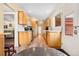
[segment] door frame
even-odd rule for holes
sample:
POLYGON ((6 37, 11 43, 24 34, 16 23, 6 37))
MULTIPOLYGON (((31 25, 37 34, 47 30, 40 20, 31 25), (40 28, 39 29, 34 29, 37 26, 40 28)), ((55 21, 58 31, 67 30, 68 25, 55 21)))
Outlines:
POLYGON ((9 11, 11 12, 4 12, 3 15, 6 14, 14 14, 14 24, 15 22, 14 27, 14 46, 17 47, 18 47, 18 36, 16 28, 17 30, 17 23, 18 25, 17 21, 18 17, 17 14, 18 16, 17 12, 13 12, 9 11))

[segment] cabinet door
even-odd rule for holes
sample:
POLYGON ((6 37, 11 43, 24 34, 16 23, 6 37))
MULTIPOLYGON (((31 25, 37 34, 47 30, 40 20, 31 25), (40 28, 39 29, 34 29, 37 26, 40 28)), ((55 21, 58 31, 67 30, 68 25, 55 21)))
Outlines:
POLYGON ((37 27, 37 21, 33 20, 31 20, 31 24, 33 29, 37 27))
POLYGON ((28 46, 30 44, 31 40, 31 32, 19 32, 19 45, 22 46, 28 46))
POLYGON ((27 23, 27 17, 24 13, 23 11, 18 11, 18 23, 24 25, 28 24, 27 23))
POLYGON ((50 26, 51 19, 47 19, 45 23, 46 28, 48 26, 50 26))
POLYGON ((31 42, 32 38, 32 32, 31 31, 24 34, 28 35, 24 38, 28 38, 26 39, 26 43, 28 46, 31 42))
POLYGON ((61 36, 60 32, 48 32, 47 35, 47 43, 49 47, 56 48, 60 48, 61 46, 61 36))
POLYGON ((54 44, 56 48, 61 48, 61 32, 54 32, 54 44))
POLYGON ((21 32, 19 32, 18 35, 19 41, 19 45, 22 46, 23 44, 24 38, 24 34, 21 32))
POLYGON ((54 34, 50 32, 47 32, 47 43, 49 47, 51 47, 55 44, 53 42, 54 40, 54 34))
POLYGON ((3 56, 4 54, 4 35, 2 34, 0 34, 0 56, 3 56))

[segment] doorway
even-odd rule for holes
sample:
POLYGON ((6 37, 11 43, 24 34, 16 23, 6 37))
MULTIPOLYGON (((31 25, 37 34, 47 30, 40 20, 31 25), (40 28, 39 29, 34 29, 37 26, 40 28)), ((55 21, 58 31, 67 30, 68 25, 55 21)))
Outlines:
POLYGON ((5 51, 5 56, 8 56, 6 55, 11 56, 13 54, 15 54, 13 53, 17 51, 14 50, 15 40, 15 27, 14 23, 15 19, 15 13, 13 12, 4 12, 4 50, 5 48, 4 53, 5 51))

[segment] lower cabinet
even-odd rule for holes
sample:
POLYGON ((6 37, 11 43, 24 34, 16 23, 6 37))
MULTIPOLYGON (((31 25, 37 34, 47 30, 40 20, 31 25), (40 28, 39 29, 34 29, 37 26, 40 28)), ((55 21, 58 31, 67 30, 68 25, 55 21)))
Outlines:
POLYGON ((56 48, 61 48, 61 32, 47 32, 47 37, 46 35, 47 39, 48 40, 46 40, 49 47, 56 48))
POLYGON ((26 32, 19 32, 18 34, 19 40, 19 44, 21 47, 24 46, 28 46, 31 42, 32 36, 32 32, 30 31, 26 32))
POLYGON ((4 56, 4 37, 3 33, 0 33, 0 56, 4 56))

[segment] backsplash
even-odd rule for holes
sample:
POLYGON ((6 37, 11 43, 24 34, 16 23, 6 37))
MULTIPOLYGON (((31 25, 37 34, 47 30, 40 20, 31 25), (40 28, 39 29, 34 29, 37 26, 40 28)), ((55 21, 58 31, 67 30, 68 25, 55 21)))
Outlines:
POLYGON ((25 31, 24 28, 24 26, 22 25, 18 25, 18 31, 25 31))

